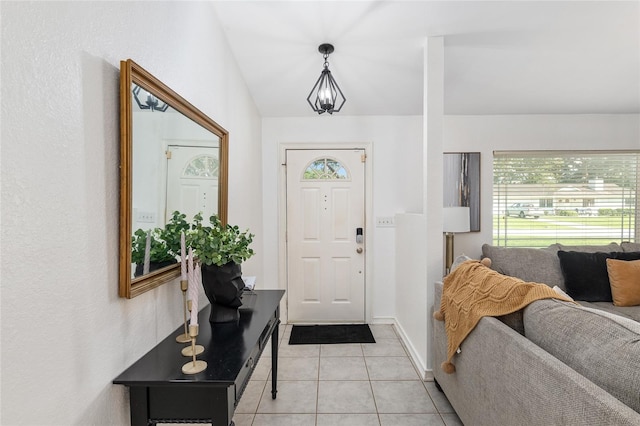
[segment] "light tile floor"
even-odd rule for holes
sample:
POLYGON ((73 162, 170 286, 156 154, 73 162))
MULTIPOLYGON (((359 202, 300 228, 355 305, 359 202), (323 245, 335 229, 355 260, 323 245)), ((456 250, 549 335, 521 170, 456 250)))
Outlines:
POLYGON ((358 426, 452 426, 462 424, 444 395, 437 390, 433 382, 422 382, 392 325, 370 325, 376 340, 376 344, 288 345, 292 325, 281 325, 280 330, 277 394, 275 401, 271 397, 271 360, 270 343, 264 352, 236 409, 234 419, 236 426, 331 426, 335 425, 358 426))

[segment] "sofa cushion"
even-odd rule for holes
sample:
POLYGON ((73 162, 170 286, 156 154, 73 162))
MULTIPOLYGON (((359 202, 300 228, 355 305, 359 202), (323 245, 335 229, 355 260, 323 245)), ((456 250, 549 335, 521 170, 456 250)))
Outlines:
POLYGON ((611 290, 614 305, 619 306, 635 306, 640 305, 640 260, 635 260, 627 261, 615 259, 606 259, 606 262, 611 290))
POLYGON ((551 287, 558 286, 564 290, 564 281, 557 256, 557 246, 555 245, 545 248, 509 248, 493 246, 486 244, 482 245, 482 256, 490 258, 492 262, 490 268, 502 274, 518 278, 528 282, 534 282, 547 284, 551 287))
POLYGON ((593 309, 601 310, 609 313, 618 315, 635 321, 640 323, 640 306, 621 307, 613 305, 613 302, 593 302, 577 301, 583 306, 593 309))
POLYGON ((623 260, 635 260, 640 259, 640 252, 614 252, 610 253, 598 252, 585 252, 565 251, 561 250, 556 254, 559 258, 565 286, 567 292, 573 299, 592 302, 602 301, 611 302, 612 298, 609 276, 607 268, 606 259, 611 258, 623 260))
POLYGON ((640 413, 640 336, 640 323, 615 315, 552 299, 533 302, 524 311, 523 318, 526 337, 593 382, 636 411, 640 413))

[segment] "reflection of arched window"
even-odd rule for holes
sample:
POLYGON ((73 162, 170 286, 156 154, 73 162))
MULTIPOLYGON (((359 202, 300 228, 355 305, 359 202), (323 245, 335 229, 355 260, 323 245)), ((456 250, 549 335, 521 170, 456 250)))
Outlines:
POLYGON ((219 160, 213 156, 207 155, 201 155, 190 161, 190 163, 185 168, 183 172, 183 177, 191 177, 214 178, 218 177, 219 165, 219 160))
POLYGON ((348 173, 341 163, 334 159, 328 158, 316 160, 309 164, 304 172, 303 180, 337 180, 348 179, 348 173))

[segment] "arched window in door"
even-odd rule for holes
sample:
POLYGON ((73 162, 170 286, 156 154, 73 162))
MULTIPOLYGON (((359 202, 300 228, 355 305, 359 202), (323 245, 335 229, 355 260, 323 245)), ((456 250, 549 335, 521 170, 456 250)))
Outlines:
POLYGON ((303 175, 303 180, 346 180, 350 179, 349 173, 341 163, 335 159, 331 158, 323 158, 312 161, 306 168, 303 175))
POLYGON ((183 177, 189 177, 194 178, 198 177, 203 178, 217 178, 219 171, 219 161, 216 157, 208 155, 199 155, 190 161, 185 168, 183 172, 183 177))

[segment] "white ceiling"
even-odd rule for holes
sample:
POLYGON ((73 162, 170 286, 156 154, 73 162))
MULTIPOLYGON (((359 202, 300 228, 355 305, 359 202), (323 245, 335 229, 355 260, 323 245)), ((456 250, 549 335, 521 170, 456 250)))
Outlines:
POLYGON ((444 36, 444 104, 446 114, 639 113, 640 109, 640 1, 330 1, 255 1, 236 0, 213 2, 241 71, 260 112, 265 117, 315 115, 305 100, 322 69, 323 60, 317 46, 325 42, 333 43, 336 49, 329 59, 331 72, 348 99, 339 115, 421 115, 423 107, 423 48, 427 36, 444 36))

